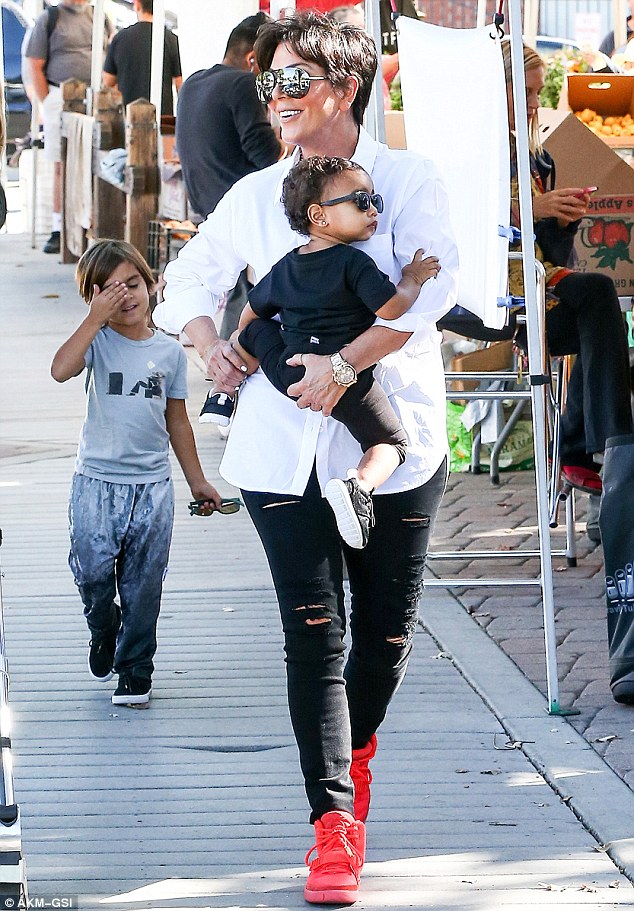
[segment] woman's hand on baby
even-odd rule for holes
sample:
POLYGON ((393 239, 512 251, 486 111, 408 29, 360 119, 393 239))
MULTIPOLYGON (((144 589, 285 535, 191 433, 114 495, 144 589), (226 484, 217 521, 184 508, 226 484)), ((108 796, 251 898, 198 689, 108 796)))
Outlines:
POLYGON ((246 366, 229 341, 218 339, 208 346, 203 355, 203 360, 205 364, 208 376, 214 381, 214 392, 223 392, 229 395, 233 395, 236 389, 245 378, 247 370, 246 366))
POLYGON ((424 258, 424 250, 420 249, 415 253, 411 263, 405 266, 402 271, 402 277, 411 277, 415 281, 422 286, 428 279, 436 277, 441 268, 439 261, 435 256, 429 256, 424 258))
POLYGON ((304 377, 298 382, 288 387, 288 395, 296 400, 297 406, 302 409, 309 408, 314 411, 320 411, 328 417, 345 391, 345 387, 339 385, 334 382, 332 364, 328 356, 308 354, 295 354, 285 362, 290 366, 303 366, 305 370, 304 377))
POLYGON ((568 224, 586 215, 591 193, 584 193, 584 188, 563 188, 546 192, 533 197, 533 213, 536 220, 555 216, 562 224, 568 224))
POLYGON ((98 322, 100 326, 104 325, 119 312, 127 297, 127 286, 123 283, 117 281, 106 287, 101 291, 97 285, 93 285, 93 295, 89 305, 90 309, 90 315, 98 322))

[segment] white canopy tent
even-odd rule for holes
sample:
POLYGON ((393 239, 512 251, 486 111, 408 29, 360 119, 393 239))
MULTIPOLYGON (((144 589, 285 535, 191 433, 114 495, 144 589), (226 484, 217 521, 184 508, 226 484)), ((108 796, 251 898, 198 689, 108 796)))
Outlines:
POLYGON ((243 19, 258 12, 259 6, 258 0, 233 0, 229 3, 224 0, 179 0, 177 5, 173 0, 172 7, 176 9, 178 16, 178 26, 183 78, 200 69, 211 67, 222 60, 229 33, 243 19))

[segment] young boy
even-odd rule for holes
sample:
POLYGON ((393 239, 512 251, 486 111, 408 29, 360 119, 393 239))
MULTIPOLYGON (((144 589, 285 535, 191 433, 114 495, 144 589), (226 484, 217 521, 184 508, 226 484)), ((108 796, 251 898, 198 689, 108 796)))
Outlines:
MULTIPOLYGON (((288 366, 293 354, 331 354, 335 381, 347 389, 331 415, 346 425, 365 453, 356 470, 352 468, 347 479, 330 479, 324 492, 333 510, 342 539, 352 548, 364 548, 373 522, 372 491, 386 481, 406 456, 406 436, 381 386, 373 379, 373 366, 357 374, 343 356, 344 347, 373 324, 376 316, 389 320, 398 318, 412 306, 424 282, 437 275, 440 266, 436 257, 423 258, 421 249, 403 269, 400 283, 396 287, 367 254, 349 244, 369 240, 377 230, 384 200, 373 189, 371 178, 363 168, 348 159, 315 157, 299 161, 288 174, 283 187, 283 205, 292 228, 310 240, 281 259, 251 292, 232 343, 251 374, 259 365, 272 384, 282 393, 303 377, 304 367, 288 366), (282 323, 271 319, 279 314, 282 323)), ((201 412, 200 421, 228 424, 234 402, 228 396, 211 392, 201 412)))
POLYGON ((75 271, 80 293, 89 306, 88 315, 55 355, 51 368, 53 379, 62 383, 86 370, 87 410, 81 433, 69 504, 70 550, 69 563, 80 593, 91 638, 88 664, 92 678, 106 682, 116 672, 120 678, 111 702, 120 705, 143 705, 149 703, 162 584, 168 561, 174 510, 174 494, 168 455, 170 442, 195 499, 204 500, 210 511, 220 507, 220 495, 203 475, 185 405, 187 394, 187 359, 181 346, 174 340, 150 328, 150 293, 155 285, 151 269, 136 249, 123 241, 100 241, 83 254, 75 271))

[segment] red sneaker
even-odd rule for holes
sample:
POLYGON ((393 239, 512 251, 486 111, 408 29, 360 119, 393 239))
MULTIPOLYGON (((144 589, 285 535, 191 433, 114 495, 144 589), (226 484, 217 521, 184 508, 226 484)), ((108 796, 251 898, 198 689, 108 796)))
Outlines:
POLYGON ((362 822, 356 822, 350 814, 342 811, 331 811, 315 822, 316 844, 307 854, 305 860, 310 870, 304 892, 305 900, 310 903, 325 904, 352 904, 357 900, 360 875, 365 859, 365 827, 362 822), (316 850, 318 856, 309 862, 310 855, 316 850))
POLYGON ((352 751, 352 761, 350 773, 354 786, 354 814, 357 821, 365 822, 369 811, 370 799, 370 785, 372 781, 372 774, 369 769, 369 762, 375 755, 377 747, 377 739, 375 734, 371 738, 364 748, 352 751))

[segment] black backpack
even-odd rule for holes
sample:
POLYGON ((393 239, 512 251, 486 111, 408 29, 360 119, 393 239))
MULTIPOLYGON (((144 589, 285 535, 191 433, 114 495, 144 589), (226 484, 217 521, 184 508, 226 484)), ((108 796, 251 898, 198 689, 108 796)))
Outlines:
POLYGON ((51 6, 45 3, 45 10, 47 13, 47 34, 46 57, 46 62, 44 66, 44 71, 46 74, 47 65, 49 57, 50 43, 51 37, 57 25, 59 18, 59 6, 51 6))

